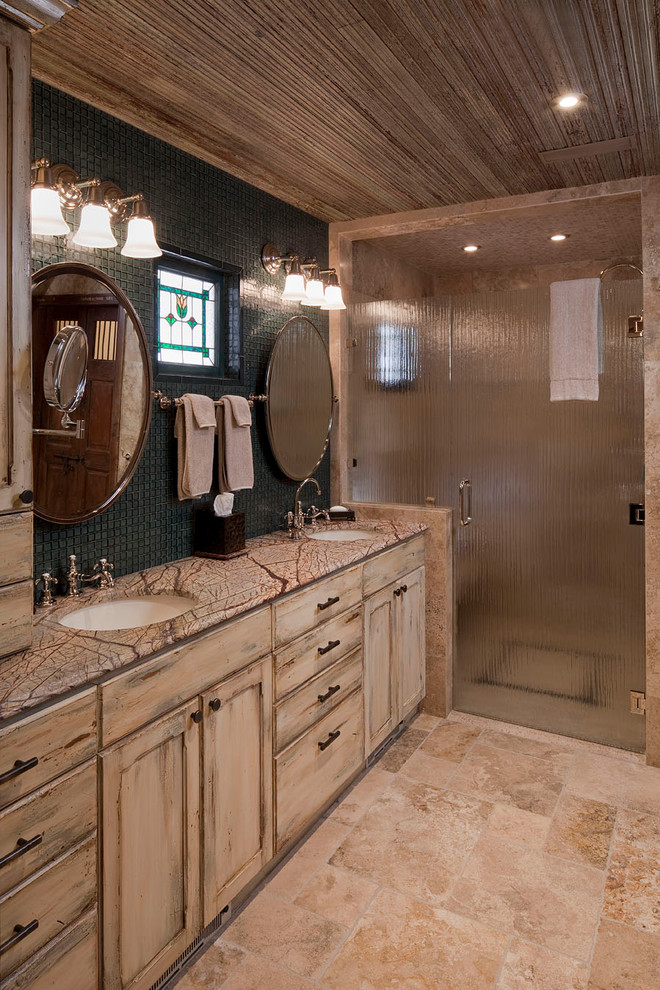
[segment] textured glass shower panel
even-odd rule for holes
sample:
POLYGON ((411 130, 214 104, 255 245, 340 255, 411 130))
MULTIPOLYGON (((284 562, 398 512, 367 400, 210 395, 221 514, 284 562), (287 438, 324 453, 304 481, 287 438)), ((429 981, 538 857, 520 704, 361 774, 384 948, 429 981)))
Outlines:
POLYGON ((439 505, 449 496, 450 416, 450 359, 449 337, 451 300, 447 297, 404 301, 386 301, 352 305, 349 310, 350 335, 358 344, 351 352, 349 420, 351 431, 349 458, 355 462, 350 471, 353 500, 424 504, 426 496, 435 496, 439 505))
POLYGON ((471 479, 473 523, 455 527, 455 577, 457 629, 454 677, 454 708, 633 749, 644 748, 644 719, 629 713, 629 690, 644 690, 644 590, 643 527, 629 525, 629 503, 643 501, 643 340, 627 337, 627 315, 639 311, 642 296, 637 282, 603 285, 604 365, 598 402, 549 402, 549 289, 455 296, 452 325, 452 481, 456 508, 460 479, 471 479))

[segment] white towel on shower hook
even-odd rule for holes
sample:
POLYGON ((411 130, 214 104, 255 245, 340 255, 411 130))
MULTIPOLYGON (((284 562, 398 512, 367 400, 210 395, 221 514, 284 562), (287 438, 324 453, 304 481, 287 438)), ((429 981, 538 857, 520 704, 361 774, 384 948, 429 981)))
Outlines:
POLYGON ((578 400, 597 401, 599 397, 599 374, 602 370, 602 328, 601 283, 599 277, 556 282, 550 284, 550 401, 578 400))

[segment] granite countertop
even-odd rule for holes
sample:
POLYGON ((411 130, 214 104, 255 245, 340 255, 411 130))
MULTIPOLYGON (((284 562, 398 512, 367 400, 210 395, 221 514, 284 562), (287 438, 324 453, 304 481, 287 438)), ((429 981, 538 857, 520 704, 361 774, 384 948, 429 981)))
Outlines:
POLYGON ((247 541, 245 554, 225 562, 192 556, 118 578, 112 591, 85 590, 78 599, 60 598, 54 609, 36 609, 32 648, 0 660, 0 720, 8 718, 73 690, 101 680, 104 676, 250 610, 424 531, 424 524, 362 519, 353 523, 325 524, 329 528, 373 529, 373 538, 350 542, 335 542, 306 539, 293 542, 283 531, 247 541), (193 609, 165 622, 118 631, 77 631, 60 625, 59 618, 80 608, 133 595, 171 592, 193 599, 193 609))

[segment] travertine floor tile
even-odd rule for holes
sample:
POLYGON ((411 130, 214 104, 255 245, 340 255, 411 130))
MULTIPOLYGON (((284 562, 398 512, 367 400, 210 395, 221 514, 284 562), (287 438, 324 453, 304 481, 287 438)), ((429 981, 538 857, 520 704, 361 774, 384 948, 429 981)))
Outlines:
POLYGON ((653 767, 604 756, 579 753, 568 775, 567 790, 579 796, 630 809, 660 816, 660 768, 653 767))
POLYGON ((217 990, 243 962, 246 957, 246 952, 238 946, 225 942, 224 937, 208 947, 203 955, 191 968, 187 970, 177 984, 177 990, 217 990))
POLYGON ((345 926, 352 927, 378 888, 377 884, 351 873, 328 864, 321 867, 303 889, 295 901, 297 905, 345 926))
POLYGON ((316 860, 311 857, 307 857, 299 851, 289 859, 284 862, 271 877, 267 882, 265 889, 272 895, 287 901, 292 901, 307 883, 312 875, 322 864, 322 860, 316 860))
POLYGON ((495 803, 487 827, 488 834, 494 835, 538 849, 542 849, 545 843, 552 819, 510 805, 495 803))
MULTIPOLYGON (((607 881, 603 914, 612 919, 621 921, 640 929, 660 934, 660 818, 621 809, 618 814, 607 881)), ((660 972, 658 982, 660 988, 660 972)))
POLYGON ((400 775, 440 788, 444 788, 452 774, 456 771, 456 764, 448 760, 434 757, 417 749, 400 769, 400 775))
POLYGON ((331 864, 351 870, 378 883, 387 885, 438 905, 444 900, 451 880, 458 873, 482 831, 490 810, 489 806, 467 796, 439 790, 424 784, 399 777, 369 810, 331 858, 331 864))
MULTIPOLYGON (((294 974, 267 960, 253 955, 248 955, 241 967, 232 974, 226 983, 222 985, 222 990, 314 990, 315 985, 307 980, 294 974)), ((212 990, 219 990, 219 983, 212 990)))
POLYGON ((473 728, 457 723, 446 722, 440 724, 426 739, 421 748, 428 755, 458 763, 463 759, 470 747, 481 734, 481 730, 473 728))
POLYGON ((378 768, 394 773, 398 772, 410 756, 428 736, 427 731, 408 727, 383 755, 377 764, 378 768))
POLYGON ((451 786, 457 790, 474 795, 484 800, 513 804, 525 810, 547 816, 552 814, 562 787, 566 771, 552 763, 534 757, 484 745, 479 739, 452 778, 451 786))
POLYGON ((326 818, 311 834, 300 847, 298 854, 320 861, 327 861, 342 841, 350 831, 350 827, 326 818))
POLYGON ((588 970, 587 965, 554 952, 541 946, 524 942, 518 938, 513 938, 507 951, 504 965, 497 986, 497 990, 586 990, 588 970))
POLYGON ((348 934, 348 929, 292 904, 288 904, 262 891, 226 929, 226 937, 234 943, 273 962, 284 965, 298 974, 310 978, 315 978, 326 965, 348 934))
POLYGON ((526 939, 584 961, 588 958, 600 912, 604 875, 593 868, 566 862, 548 855, 487 834, 477 845, 461 876, 454 884, 448 908, 478 919, 493 927, 516 933, 526 939))
POLYGON ((422 712, 415 717, 411 724, 411 727, 429 732, 436 727, 442 720, 438 717, 422 712))
POLYGON ((484 744, 522 754, 557 763, 564 766, 572 761, 575 751, 570 742, 564 744, 533 739, 494 730, 488 730, 483 733, 481 740, 484 744))
POLYGON ((611 921, 603 920, 600 926, 591 968, 588 990, 657 990, 660 983, 660 936, 639 931, 611 921))
POLYGON ((565 794, 560 800, 552 824, 545 849, 548 853, 587 864, 602 870, 606 867, 616 814, 616 809, 612 806, 591 800, 586 800, 571 794, 565 794))
POLYGON ((379 763, 372 768, 343 798, 328 816, 330 820, 351 826, 356 823, 395 777, 393 774, 382 769, 379 763))
POLYGON ((393 891, 379 892, 351 937, 322 978, 323 985, 336 990, 470 990, 485 990, 492 986, 507 942, 506 935, 441 909, 428 907, 393 891))

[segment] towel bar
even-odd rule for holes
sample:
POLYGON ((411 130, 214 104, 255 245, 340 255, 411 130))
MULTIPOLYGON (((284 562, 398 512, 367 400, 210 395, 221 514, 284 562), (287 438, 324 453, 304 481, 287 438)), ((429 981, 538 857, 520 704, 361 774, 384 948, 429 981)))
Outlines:
MULTIPOLYGON (((152 398, 158 401, 160 408, 166 410, 181 405, 183 400, 179 397, 171 398, 163 394, 161 390, 152 391, 152 398)), ((254 406, 255 402, 267 402, 267 395, 250 394, 248 398, 248 403, 250 407, 254 406)), ((219 400, 214 400, 214 404, 217 405, 219 400)))

